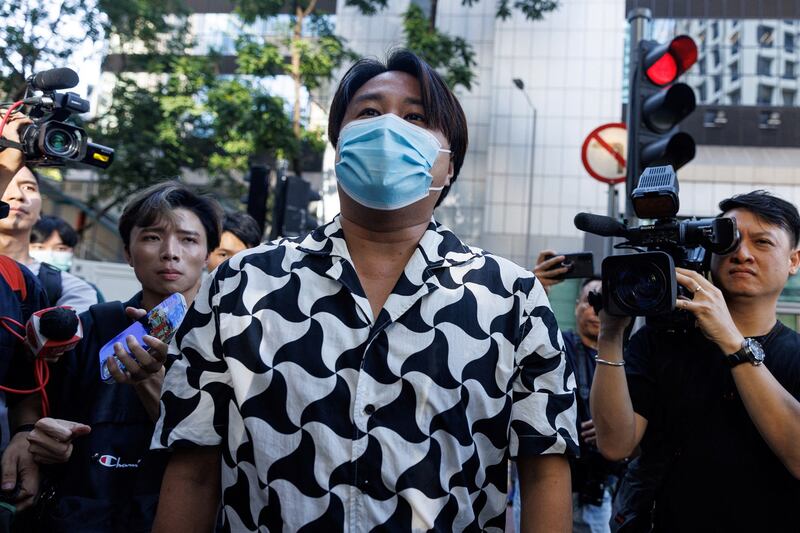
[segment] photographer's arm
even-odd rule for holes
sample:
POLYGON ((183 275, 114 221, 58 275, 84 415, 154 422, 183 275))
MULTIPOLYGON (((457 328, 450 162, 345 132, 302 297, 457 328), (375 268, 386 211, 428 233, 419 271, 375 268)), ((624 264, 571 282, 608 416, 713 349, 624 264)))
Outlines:
MULTIPOLYGON (((619 460, 629 457, 641 440, 647 425, 647 420, 634 412, 625 374, 624 366, 612 366, 605 364, 597 364, 590 393, 590 406, 596 431, 597 445, 603 456, 610 460, 619 460)), ((629 319, 614 317, 601 310, 600 317, 601 326, 598 341, 598 358, 612 362, 623 362, 623 335, 629 319)))
MULTIPOLYGON (((800 404, 775 378, 765 365, 755 366, 744 362, 731 370, 737 389, 749 416, 769 447, 778 457, 794 477, 800 478, 800 448, 797 444, 800 440, 800 404)), ((733 321, 721 291, 697 272, 676 268, 678 282, 696 294, 693 300, 679 300, 678 307, 691 311, 697 319, 698 325, 706 336, 718 345, 724 354, 732 354, 740 349, 744 338, 733 321)))
MULTIPOLYGON (((17 172, 21 169, 25 162, 23 153, 19 150, 14 148, 7 148, 0 151, 0 195, 2 195, 6 188, 17 172)), ((24 125, 32 123, 32 121, 20 113, 13 113, 10 117, 3 130, 2 137, 10 141, 19 143, 19 128, 24 125)))
POLYGON ((153 531, 157 533, 162 532, 210 532, 214 530, 215 521, 221 500, 221 448, 217 446, 174 450, 165 471, 153 531))

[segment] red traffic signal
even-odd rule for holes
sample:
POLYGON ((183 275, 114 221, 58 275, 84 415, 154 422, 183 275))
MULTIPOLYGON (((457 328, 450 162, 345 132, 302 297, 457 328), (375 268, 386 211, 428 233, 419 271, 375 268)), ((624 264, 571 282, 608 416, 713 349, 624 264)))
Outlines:
POLYGON ((652 83, 661 86, 667 85, 673 82, 696 62, 698 56, 697 47, 693 39, 685 34, 676 37, 671 41, 655 48, 648 53, 644 61, 645 74, 652 83))

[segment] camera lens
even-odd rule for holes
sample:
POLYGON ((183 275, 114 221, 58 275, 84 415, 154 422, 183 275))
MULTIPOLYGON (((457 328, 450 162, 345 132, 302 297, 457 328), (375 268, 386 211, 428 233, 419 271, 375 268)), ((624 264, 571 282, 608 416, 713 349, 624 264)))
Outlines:
POLYGON ((48 131, 45 135, 44 143, 46 148, 53 156, 66 158, 73 157, 77 152, 77 142, 74 136, 62 129, 55 128, 48 131))
POLYGON ((662 271, 655 265, 647 262, 636 269, 628 269, 617 272, 614 295, 620 305, 628 309, 635 310, 645 314, 650 310, 658 307, 664 299, 668 288, 667 281, 662 271))

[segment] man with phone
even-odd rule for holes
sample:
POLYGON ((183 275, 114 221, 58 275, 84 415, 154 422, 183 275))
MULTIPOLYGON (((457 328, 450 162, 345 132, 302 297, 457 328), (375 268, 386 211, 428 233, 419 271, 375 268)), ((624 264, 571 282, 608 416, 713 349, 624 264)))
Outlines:
POLYGON ((219 246, 220 209, 214 200, 196 194, 178 182, 165 182, 146 189, 127 205, 118 224, 127 257, 143 289, 124 304, 117 302, 97 304, 81 315, 85 336, 73 353, 67 355, 52 368, 51 403, 54 409, 53 417, 39 420, 29 436, 30 452, 38 463, 51 464, 46 475, 54 496, 44 499, 44 531, 146 531, 151 529, 167 455, 149 450, 166 362, 166 345, 150 335, 143 336, 143 347, 132 336, 126 337, 131 356, 119 344, 115 344, 115 356, 126 366, 123 372, 113 358, 108 359, 108 368, 116 383, 102 383, 98 353, 102 346, 172 294, 179 293, 190 303, 197 292, 210 251, 219 246))

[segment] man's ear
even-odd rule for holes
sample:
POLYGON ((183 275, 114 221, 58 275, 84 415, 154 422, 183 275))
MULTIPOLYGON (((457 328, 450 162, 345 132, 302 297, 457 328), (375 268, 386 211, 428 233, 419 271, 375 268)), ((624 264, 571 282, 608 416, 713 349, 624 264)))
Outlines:
POLYGON ((790 274, 795 275, 800 268, 800 249, 794 249, 790 255, 790 274))
POLYGON ((125 246, 123 250, 124 257, 129 266, 133 267, 132 258, 130 254, 128 246, 125 246))

